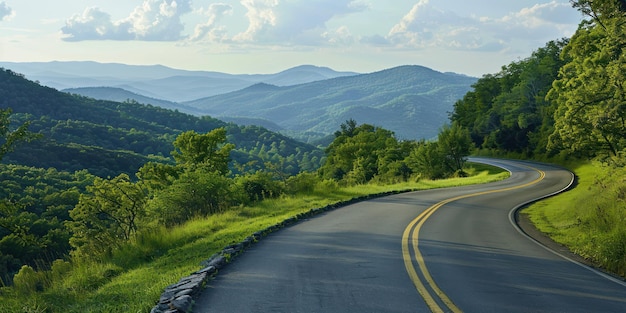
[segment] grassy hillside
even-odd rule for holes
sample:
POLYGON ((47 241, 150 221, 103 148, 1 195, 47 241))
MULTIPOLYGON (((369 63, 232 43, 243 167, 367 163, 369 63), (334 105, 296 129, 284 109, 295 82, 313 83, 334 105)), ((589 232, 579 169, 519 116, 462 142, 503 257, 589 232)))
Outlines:
POLYGON ((394 131, 400 139, 416 139, 436 137, 440 127, 448 121, 448 114, 451 110, 455 101, 461 98, 477 79, 454 74, 437 72, 427 68, 418 66, 403 66, 374 73, 325 80, 293 86, 281 87, 265 84, 258 84, 239 91, 183 103, 215 116, 251 117, 266 119, 275 123, 290 133, 319 133, 319 138, 334 132, 340 124, 349 119, 354 119, 358 122, 375 125, 394 131))

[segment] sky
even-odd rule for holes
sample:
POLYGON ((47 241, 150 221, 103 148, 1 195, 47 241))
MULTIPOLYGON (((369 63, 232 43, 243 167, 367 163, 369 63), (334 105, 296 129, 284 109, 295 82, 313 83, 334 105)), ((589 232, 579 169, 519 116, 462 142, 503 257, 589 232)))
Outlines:
POLYGON ((572 36, 583 17, 567 0, 536 1, 526 0, 229 0, 66 0, 60 1, 38 0, 0 0, 0 62, 90 61, 142 65, 158 64, 180 69, 215 71, 236 74, 274 73, 303 64, 329 67, 336 70, 367 73, 402 65, 421 65, 443 72, 454 72, 477 77, 499 71, 503 65, 526 58, 549 41, 572 36))

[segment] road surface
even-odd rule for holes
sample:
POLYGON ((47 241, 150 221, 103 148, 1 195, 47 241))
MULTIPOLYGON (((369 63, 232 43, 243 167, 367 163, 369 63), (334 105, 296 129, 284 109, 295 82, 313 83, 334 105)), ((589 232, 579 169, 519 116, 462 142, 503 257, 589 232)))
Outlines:
POLYGON ((216 312, 359 312, 626 312, 626 284, 622 281, 595 271, 552 252, 524 235, 513 223, 512 212, 521 204, 561 191, 572 182, 572 174, 556 167, 532 163, 485 159, 474 159, 503 167, 511 171, 511 177, 503 181, 481 185, 404 193, 362 202, 335 210, 274 233, 253 246, 212 280, 196 301, 193 311, 197 313, 216 312))

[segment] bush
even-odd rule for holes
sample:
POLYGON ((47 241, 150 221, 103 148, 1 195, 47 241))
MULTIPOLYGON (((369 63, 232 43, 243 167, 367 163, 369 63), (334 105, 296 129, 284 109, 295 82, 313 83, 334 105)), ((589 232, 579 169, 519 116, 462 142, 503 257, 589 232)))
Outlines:
POLYGON ((247 198, 246 200, 250 202, 255 202, 270 198, 275 198, 279 196, 283 193, 284 189, 283 185, 279 182, 272 179, 272 175, 266 172, 259 171, 253 174, 237 177, 236 184, 244 191, 247 198))
POLYGON ((157 193, 148 206, 149 210, 160 223, 168 227, 183 223, 197 216, 205 216, 219 212, 237 203, 232 191, 232 180, 217 173, 210 173, 199 170, 186 172, 181 177, 163 190, 157 193))
POLYGON ((19 293, 24 295, 28 295, 35 292, 43 290, 44 274, 36 272, 33 268, 25 264, 14 277, 13 280, 15 290, 19 293))
POLYGON ((286 192, 293 195, 300 193, 310 193, 314 191, 316 185, 319 181, 319 177, 316 173, 306 172, 302 172, 295 176, 289 177, 286 182, 286 192))

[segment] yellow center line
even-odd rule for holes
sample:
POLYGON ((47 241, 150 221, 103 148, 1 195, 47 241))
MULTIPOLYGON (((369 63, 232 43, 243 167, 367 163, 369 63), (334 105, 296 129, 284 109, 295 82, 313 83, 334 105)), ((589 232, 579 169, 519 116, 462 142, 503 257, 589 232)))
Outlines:
POLYGON ((443 206, 451 202, 462 199, 476 196, 506 191, 523 188, 537 183, 545 178, 545 172, 535 168, 526 166, 540 174, 540 177, 528 183, 516 186, 468 194, 455 197, 444 200, 430 207, 417 216, 404 230, 402 238, 402 251, 405 266, 411 280, 431 311, 437 313, 444 312, 435 298, 435 296, 451 311, 454 313, 460 313, 462 312, 437 285, 428 270, 423 257, 419 249, 419 232, 427 219, 436 211, 443 206), (414 266, 410 251, 410 242, 414 251, 414 255, 420 271, 426 282, 423 282, 420 278, 417 271, 414 266), (432 289, 435 295, 432 294, 428 291, 427 285, 432 289))

